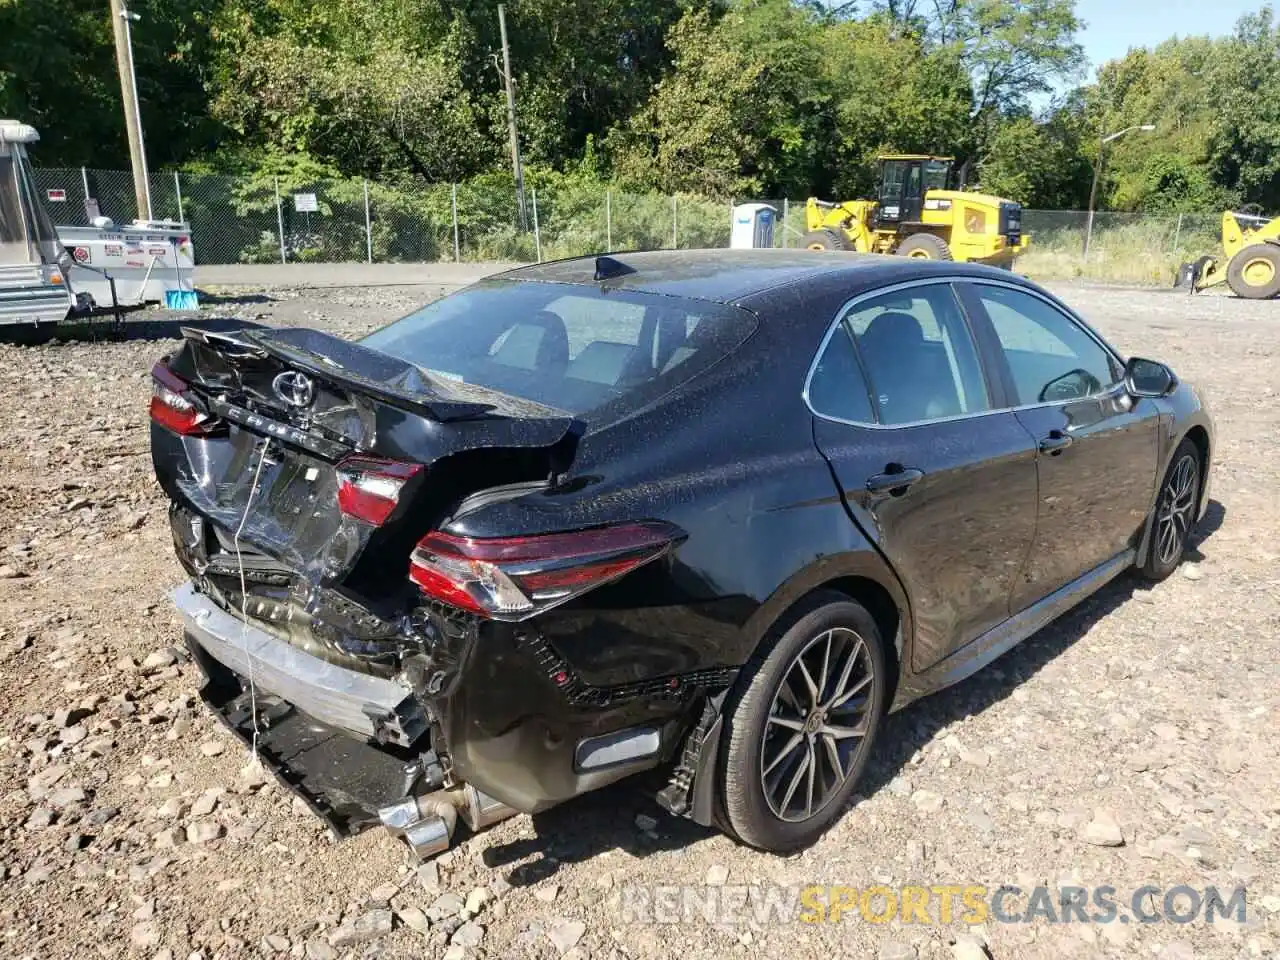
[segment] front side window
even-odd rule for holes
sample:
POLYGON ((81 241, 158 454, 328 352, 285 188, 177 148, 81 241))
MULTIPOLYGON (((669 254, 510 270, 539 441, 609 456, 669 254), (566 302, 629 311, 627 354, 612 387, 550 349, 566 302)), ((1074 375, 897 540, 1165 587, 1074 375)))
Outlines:
POLYGON ((991 409, 975 346, 950 284, 933 284, 885 294, 858 302, 842 318, 854 337, 868 376, 880 423, 893 425, 977 413, 991 409))
POLYGON ((1013 377, 1018 403, 1023 405, 1068 401, 1097 394, 1116 382, 1119 374, 1109 353, 1071 318, 1047 302, 1027 292, 1004 287, 978 285, 975 289, 990 319, 1013 377))

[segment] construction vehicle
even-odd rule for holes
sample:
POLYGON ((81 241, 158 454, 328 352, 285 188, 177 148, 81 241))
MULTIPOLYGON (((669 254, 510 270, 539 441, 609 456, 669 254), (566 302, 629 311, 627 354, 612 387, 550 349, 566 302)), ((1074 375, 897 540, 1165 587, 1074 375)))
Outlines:
POLYGON ((1021 206, 1015 202, 980 193, 949 189, 954 157, 906 154, 877 157, 880 167, 878 197, 873 200, 854 200, 832 203, 810 198, 806 205, 807 230, 802 243, 811 250, 848 250, 902 255, 914 258, 981 262, 1011 269, 1014 258, 1026 249, 1030 240, 1021 231, 1021 206))
POLYGON ((1186 284, 1193 293, 1225 282, 1238 297, 1253 299, 1268 299, 1280 294, 1280 217, 1270 218, 1249 213, 1226 211, 1222 218, 1221 238, 1223 257, 1204 256, 1193 262, 1183 264, 1179 271, 1177 285, 1186 284))

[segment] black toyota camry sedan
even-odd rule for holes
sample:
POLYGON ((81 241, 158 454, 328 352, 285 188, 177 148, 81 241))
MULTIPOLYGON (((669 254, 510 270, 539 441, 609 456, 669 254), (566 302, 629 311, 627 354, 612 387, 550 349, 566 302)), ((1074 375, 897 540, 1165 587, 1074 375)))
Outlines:
POLYGON ((190 649, 205 672, 204 700, 340 834, 382 822, 424 857, 448 847, 459 817, 473 830, 518 811, 535 812, 646 769, 664 808, 773 851, 811 843, 846 807, 891 709, 967 676, 1127 570, 1155 580, 1173 571, 1207 502, 1214 427, 1197 392, 1158 361, 1123 357, 1070 308, 1031 282, 985 267, 881 256, 721 250, 614 254, 514 269, 430 304, 355 343, 307 329, 186 330, 183 346, 155 366, 151 409, 154 468, 170 500, 174 547, 191 580, 175 592, 190 649))

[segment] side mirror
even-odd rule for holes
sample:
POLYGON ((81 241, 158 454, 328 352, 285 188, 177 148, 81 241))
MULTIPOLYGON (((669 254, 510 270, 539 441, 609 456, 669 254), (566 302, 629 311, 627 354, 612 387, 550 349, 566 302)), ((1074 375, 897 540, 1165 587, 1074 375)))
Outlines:
POLYGON ((1179 382, 1171 369, 1161 362, 1136 357, 1127 360, 1125 371, 1125 383, 1127 391, 1134 397, 1163 397, 1172 392, 1179 382))

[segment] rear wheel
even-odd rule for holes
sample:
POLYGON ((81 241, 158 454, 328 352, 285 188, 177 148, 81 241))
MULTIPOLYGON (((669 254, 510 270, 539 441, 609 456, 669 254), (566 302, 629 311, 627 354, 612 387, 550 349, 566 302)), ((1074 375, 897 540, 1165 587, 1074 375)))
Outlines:
POLYGON ((1273 297, 1280 293, 1280 247, 1270 244, 1263 243, 1247 246, 1230 260, 1227 270, 1227 282, 1231 290, 1240 297, 1254 299, 1265 299, 1273 297))
POLYGON ((1182 559, 1196 519, 1201 481, 1201 466, 1198 448, 1189 440, 1183 440, 1175 452, 1157 498, 1148 555, 1140 570, 1146 578, 1157 581, 1169 576, 1182 559))
POLYGON ((729 830, 749 845, 778 853, 811 844, 840 816, 868 761, 884 710, 887 685, 884 652, 875 622, 864 608, 836 592, 820 591, 811 595, 797 619, 766 643, 759 655, 743 671, 736 696, 726 708, 724 765, 722 769, 722 807, 729 830))
POLYGON ((896 251, 897 255, 913 258, 949 261, 953 260, 953 255, 946 241, 934 234, 918 233, 908 237, 899 244, 896 251))
POLYGON ((803 244, 807 249, 819 251, 828 250, 849 250, 850 246, 845 235, 835 230, 823 229, 808 232, 803 238, 803 244))

